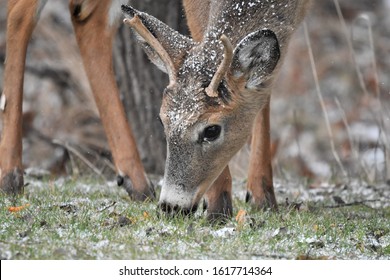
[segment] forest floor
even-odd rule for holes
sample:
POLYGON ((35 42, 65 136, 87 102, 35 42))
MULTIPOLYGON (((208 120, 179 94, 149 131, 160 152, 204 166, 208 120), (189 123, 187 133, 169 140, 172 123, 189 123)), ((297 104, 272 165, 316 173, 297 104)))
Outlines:
POLYGON ((22 197, 12 199, 0 196, 0 259, 203 259, 390 259, 390 194, 388 185, 380 185, 374 186, 359 182, 335 186, 327 185, 313 187, 303 182, 279 182, 275 184, 279 207, 278 212, 256 210, 243 202, 245 194, 244 182, 234 182, 234 215, 225 225, 210 224, 205 218, 205 213, 200 210, 192 217, 181 217, 169 218, 158 213, 156 202, 135 203, 130 201, 127 193, 113 182, 107 182, 77 178, 51 180, 27 177, 26 194, 22 197))
MULTIPOLYGON (((25 196, 11 199, 0 195, 0 259, 390 259, 390 77, 390 33, 389 0, 374 1, 368 0, 313 1, 313 7, 305 21, 309 36, 307 39, 303 25, 295 33, 272 97, 271 134, 276 151, 273 161, 276 193, 279 205, 279 212, 257 211, 244 203, 249 148, 245 146, 233 161, 232 168, 235 179, 234 214, 225 225, 209 225, 200 209, 193 218, 179 218, 169 219, 156 213, 156 202, 132 203, 124 190, 110 181, 114 177, 113 166, 106 153, 108 148, 81 62, 65 1, 54 0, 48 2, 37 25, 28 49, 24 89, 24 118, 23 163, 27 171, 25 196), (51 170, 38 178, 31 168, 51 170), (88 164, 79 155, 90 156, 88 164), (310 53, 314 58, 315 69, 311 66, 310 53), (336 3, 340 3, 341 17, 338 13, 336 3), (100 154, 90 147, 100 147, 100 154), (99 172, 91 171, 91 166, 95 167, 99 172)), ((0 9, 0 60, 5 61, 5 41, 6 9, 0 9)), ((4 88, 3 83, 4 64, 0 64, 0 93, 4 88)), ((0 6, 5 7, 6 0, 0 0, 0 6)))
MULTIPOLYGON (((389 16, 390 0, 327 0, 315 1, 305 20, 309 39, 305 34, 304 24, 295 32, 272 96, 271 109, 271 137, 276 151, 274 156, 275 176, 288 180, 292 177, 306 177, 324 182, 340 177, 361 178, 369 182, 384 182, 390 178, 390 60, 390 21, 389 16), (315 70, 311 65, 310 54, 313 54, 315 70), (340 9, 339 15, 336 3, 340 9)), ((23 164, 26 168, 33 167, 73 175, 66 167, 71 160, 68 155, 80 154, 94 162, 97 167, 106 166, 106 157, 101 159, 104 163, 96 162, 96 155, 107 154, 109 150, 82 64, 72 27, 66 1, 52 0, 44 8, 28 48, 25 77, 23 110, 24 116, 23 164)), ((245 146, 233 162, 232 171, 236 177, 245 178, 247 173, 249 147, 245 146)), ((6 9, 0 9, 0 60, 5 61, 5 45, 6 9)), ((153 161, 153 153, 148 152, 149 147, 140 140, 138 147, 144 161, 153 161)), ((2 79, 4 67, 0 64, 0 92, 4 88, 2 79)), ((124 100, 133 98, 130 92, 121 92, 124 100)), ((150 137, 160 139, 159 145, 164 145, 164 139, 157 138, 158 133, 150 137)), ((6 5, 6 0, 0 0, 2 7, 6 5)), ((156 112, 153 118, 157 124, 156 112)))

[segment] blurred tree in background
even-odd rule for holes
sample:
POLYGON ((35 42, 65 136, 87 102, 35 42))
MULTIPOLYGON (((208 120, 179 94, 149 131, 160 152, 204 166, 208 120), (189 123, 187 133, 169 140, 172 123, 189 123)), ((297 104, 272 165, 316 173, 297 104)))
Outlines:
MULTIPOLYGON (((163 90, 168 84, 168 80, 167 75, 155 67, 146 56, 144 52, 135 41, 130 31, 129 27, 121 24, 115 44, 114 59, 114 63, 119 86, 126 111, 134 133, 136 137, 141 157, 148 172, 162 174, 164 170, 164 165, 166 154, 166 144, 164 138, 163 128, 158 120, 163 90)), ((183 34, 187 34, 187 29, 181 2, 176 0, 164 0, 160 1, 130 1, 130 4, 137 9, 149 13, 183 34)))

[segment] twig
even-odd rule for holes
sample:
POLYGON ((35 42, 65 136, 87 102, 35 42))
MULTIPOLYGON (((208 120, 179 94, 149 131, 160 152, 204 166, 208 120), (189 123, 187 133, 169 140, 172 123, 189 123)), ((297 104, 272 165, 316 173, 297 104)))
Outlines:
POLYGON ((387 147, 390 147, 389 140, 386 133, 382 133, 385 131, 384 122, 384 112, 382 104, 380 101, 381 97, 380 92, 379 81, 378 66, 377 68, 376 57, 374 47, 374 42, 372 28, 372 24, 369 18, 367 17, 362 17, 366 20, 368 28, 368 33, 369 39, 372 58, 372 65, 375 78, 376 82, 376 86, 375 88, 376 92, 376 96, 379 102, 380 112, 381 118, 380 123, 381 131, 381 135, 384 143, 385 169, 385 175, 386 177, 390 177, 390 168, 388 167, 390 159, 390 157, 385 158, 387 157, 386 153, 387 147))
POLYGON ((344 109, 343 109, 339 100, 338 97, 335 97, 335 101, 342 118, 343 123, 346 129, 347 135, 352 152, 354 159, 355 157, 356 162, 359 162, 361 168, 365 174, 366 178, 370 177, 369 176, 369 173, 367 169, 365 167, 361 160, 360 153, 359 155, 359 150, 355 145, 352 138, 352 135, 349 123, 346 115, 344 109))
POLYGON ((116 205, 116 203, 118 202, 114 201, 112 203, 100 210, 97 212, 103 212, 108 209, 116 205))
MULTIPOLYGON (((385 129, 384 120, 384 115, 385 115, 381 101, 380 102, 381 97, 380 93, 379 80, 378 67, 377 67, 375 51, 373 34, 372 29, 372 24, 370 18, 366 15, 361 15, 358 19, 365 21, 367 26, 368 32, 368 38, 371 54, 372 71, 374 76, 375 82, 375 96, 378 102, 379 110, 379 114, 378 125, 380 129, 380 136, 378 142, 381 137, 384 147, 385 163, 385 167, 384 171, 386 177, 390 177, 390 168, 388 167, 390 159, 386 154, 387 147, 390 147, 389 140, 386 133, 384 133, 385 129)), ((356 55, 352 49, 354 56, 356 55)), ((375 172, 377 171, 375 167, 375 172)))
POLYGON ((305 36, 307 43, 310 60, 311 66, 313 73, 316 88, 316 92, 323 112, 326 126, 327 130, 330 140, 331 148, 333 155, 341 170, 345 178, 346 177, 349 176, 348 175, 344 168, 339 156, 337 152, 335 147, 334 138, 330 123, 329 118, 322 95, 321 88, 320 88, 318 76, 315 64, 314 59, 313 53, 308 31, 307 24, 308 23, 304 22, 304 30, 305 36))
MULTIPOLYGON (((94 156, 97 160, 102 160, 103 158, 103 163, 114 172, 116 172, 115 166, 105 157, 101 155, 94 149, 83 145, 84 146, 80 146, 80 150, 81 148, 86 153, 94 156)), ((104 170, 103 168, 102 170, 104 170)))
POLYGON ((104 157, 103 160, 106 165, 113 171, 116 172, 116 169, 114 165, 111 161, 104 157))
POLYGON ((336 208, 347 207, 352 206, 361 205, 365 206, 369 208, 373 208, 369 206, 364 203, 374 202, 378 202, 380 200, 376 199, 373 199, 375 200, 369 200, 357 201, 349 203, 340 204, 336 205, 328 205, 323 207, 326 208, 336 208))
POLYGON ((367 22, 368 32, 370 47, 372 59, 372 64, 373 72, 375 79, 376 83, 375 84, 375 93, 377 98, 380 98, 380 94, 379 79, 378 70, 376 61, 376 57, 374 48, 374 44, 372 28, 372 24, 368 16, 364 15, 363 15, 359 17, 363 19, 367 22))
POLYGON ((54 139, 53 142, 54 143, 61 146, 65 147, 67 150, 75 155, 81 160, 93 171, 100 177, 103 179, 105 179, 105 178, 101 171, 91 162, 85 157, 76 149, 71 146, 67 143, 63 143, 63 142, 57 139, 54 139))
POLYGON ((351 56, 356 73, 358 77, 359 83, 365 95, 366 94, 367 96, 368 92, 363 78, 363 76, 358 66, 356 59, 356 55, 353 46, 344 17, 343 17, 341 9, 338 0, 334 0, 334 4, 336 8, 337 13, 343 29, 344 31, 348 46, 351 52, 351 56))

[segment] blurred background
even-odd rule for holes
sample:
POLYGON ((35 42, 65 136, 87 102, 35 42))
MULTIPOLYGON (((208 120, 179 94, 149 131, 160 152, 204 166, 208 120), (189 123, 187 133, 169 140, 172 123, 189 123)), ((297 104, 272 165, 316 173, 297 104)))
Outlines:
MULTIPOLYGON (((291 42, 288 54, 273 93, 271 118, 272 128, 274 176, 283 179, 306 178, 313 182, 324 182, 357 179, 372 183, 390 181, 390 16, 390 0, 324 0, 314 2, 305 23, 308 36, 303 25, 298 29, 291 42)), ((112 180, 115 174, 109 150, 81 61, 67 8, 68 1, 50 0, 45 7, 32 37, 28 50, 25 76, 23 109, 24 113, 24 167, 32 174, 42 172, 55 175, 98 175, 112 180)), ((140 153, 148 173, 158 175, 163 173, 166 151, 162 127, 157 119, 162 91, 168 82, 167 77, 152 65, 134 42, 128 28, 121 25, 115 42, 114 59, 117 80, 124 105, 137 140, 140 153)), ((184 34, 188 33, 180 0, 133 0, 130 4, 153 15, 184 34)), ((0 0, 0 90, 3 89, 3 75, 5 54, 6 0, 0 0)), ((247 144, 232 161, 233 174, 237 178, 245 179, 250 148, 247 144)))

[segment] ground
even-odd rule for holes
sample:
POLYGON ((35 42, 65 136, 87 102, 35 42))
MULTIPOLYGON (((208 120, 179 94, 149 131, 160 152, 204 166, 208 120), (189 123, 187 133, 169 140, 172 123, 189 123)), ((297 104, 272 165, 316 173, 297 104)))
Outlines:
MULTIPOLYGON (((193 218, 169 219, 156 213, 156 202, 134 203, 130 201, 125 191, 115 186, 113 167, 107 155, 107 146, 80 60, 66 7, 66 1, 53 0, 48 2, 33 36, 28 52, 24 94, 24 111, 25 131, 23 159, 27 174, 25 195, 17 198, 0 197, 0 259, 247 259, 251 258, 290 259, 390 259, 390 80, 389 1, 354 0, 316 1, 305 22, 308 30, 309 41, 302 26, 295 34, 272 96, 272 137, 276 150, 274 161, 275 188, 280 212, 258 211, 243 203, 249 148, 245 146, 231 164, 235 180, 234 216, 224 225, 209 225, 200 210, 193 218), (98 160, 89 162, 81 159, 80 154, 87 154, 98 160), (337 13, 337 3, 341 5, 342 18, 337 13), (315 69, 311 66, 310 53, 314 58, 315 69), (99 147, 101 154, 90 148, 99 147)), ((5 60, 5 9, 0 9, 0 60, 5 60)), ((4 67, 0 64, 0 77, 4 67)), ((0 78, 0 90, 4 87, 0 78)), ((2 8, 6 1, 0 0, 2 8)))
POLYGON ((279 212, 255 210, 243 202, 245 194, 243 181, 235 181, 234 216, 224 224, 209 224, 205 218, 205 214, 200 210, 192 217, 167 218, 156 210, 156 202, 135 203, 130 201, 125 191, 117 187, 115 182, 107 182, 77 178, 50 180, 49 178, 39 179, 27 177, 26 195, 20 198, 0 198, 0 259, 7 259, 390 259, 390 194, 388 185, 374 186, 359 182, 336 186, 330 185, 317 186, 313 188, 305 182, 277 182, 276 189, 279 205, 279 212))
MULTIPOLYGON (((371 183, 384 182, 390 178, 390 94, 389 28, 389 0, 339 0, 314 1, 305 21, 308 30, 311 50, 302 25, 293 37, 281 72, 272 95, 271 110, 271 134, 276 151, 274 161, 275 176, 286 179, 304 176, 323 182, 336 178, 354 179, 358 176, 371 183), (310 65, 310 51, 313 55, 316 71, 310 65), (318 79, 320 92, 316 89, 315 72, 318 79), (338 15, 335 3, 340 5, 341 16, 338 15), (321 107, 319 93, 323 100, 321 107)), ((36 27, 28 50, 23 103, 25 130, 23 160, 24 166, 42 168, 59 173, 74 173, 65 166, 70 157, 77 157, 76 153, 94 157, 107 154, 108 148, 81 62, 65 1, 55 0, 48 2, 36 27)), ((246 178, 249 149, 246 145, 234 161, 232 168, 235 177, 246 178)), ((0 9, 0 59, 5 60, 5 29, 6 9, 0 9)), ((98 165, 107 170, 113 168, 104 157, 98 165)), ((124 99, 131 98, 131 93, 122 93, 124 99)), ((0 77, 3 77, 3 65, 0 65, 0 77)), ((0 78, 0 90, 4 87, 0 78)), ((138 143, 141 150, 143 143, 138 143)), ((0 0, 4 6, 6 1, 0 0)))

